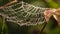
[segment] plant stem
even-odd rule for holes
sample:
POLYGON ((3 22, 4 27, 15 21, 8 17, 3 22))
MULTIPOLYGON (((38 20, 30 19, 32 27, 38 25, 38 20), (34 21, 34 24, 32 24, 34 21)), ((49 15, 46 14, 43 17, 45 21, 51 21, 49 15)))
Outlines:
POLYGON ((47 24, 48 23, 45 23, 40 32, 40 34, 42 34, 44 29, 45 29, 45 28, 47 24))

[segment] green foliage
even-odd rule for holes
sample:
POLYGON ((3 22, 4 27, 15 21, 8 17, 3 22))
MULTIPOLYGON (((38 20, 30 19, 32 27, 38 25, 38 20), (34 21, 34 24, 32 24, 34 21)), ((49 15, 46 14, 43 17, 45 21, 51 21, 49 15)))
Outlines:
POLYGON ((0 17, 0 34, 8 34, 8 29, 6 23, 3 23, 3 19, 1 15, 0 17))
POLYGON ((50 8, 59 8, 60 7, 58 3, 57 3, 52 0, 46 0, 46 2, 50 8))

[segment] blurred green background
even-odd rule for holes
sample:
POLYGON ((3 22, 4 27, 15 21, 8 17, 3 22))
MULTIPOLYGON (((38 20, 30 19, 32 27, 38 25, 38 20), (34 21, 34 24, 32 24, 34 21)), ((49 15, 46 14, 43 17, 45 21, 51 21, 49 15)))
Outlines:
MULTIPOLYGON (((44 24, 33 26, 20 26, 14 23, 8 22, 3 23, 3 19, 1 15, 0 17, 0 34, 36 34, 40 34, 40 31, 44 25, 44 24), (2 26, 4 25, 3 30, 2 30, 2 26), (4 32, 2 33, 1 33, 1 31, 2 31, 4 32)), ((28 4, 32 4, 36 6, 48 8, 56 8, 56 9, 60 7, 60 0, 23 0, 25 2, 30 3, 28 4)), ((52 17, 54 16, 52 16, 49 21, 44 30, 42 34, 60 34, 60 28, 57 24, 57 21, 52 17)), ((1 6, 7 3, 13 1, 11 0, 0 0, 0 6, 1 6)), ((21 0, 19 0, 17 1, 23 1, 21 0)))

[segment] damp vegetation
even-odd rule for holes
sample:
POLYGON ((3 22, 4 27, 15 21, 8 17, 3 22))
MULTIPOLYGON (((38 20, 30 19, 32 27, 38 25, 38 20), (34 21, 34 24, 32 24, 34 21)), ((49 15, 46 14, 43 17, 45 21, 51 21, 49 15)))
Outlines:
MULTIPOLYGON (((55 8, 56 9, 60 7, 60 0, 17 0, 18 2, 17 3, 16 2, 8 6, 10 6, 4 9, 3 9, 2 10, 0 9, 0 34, 60 34, 60 27, 58 26, 58 24, 56 20, 53 18, 53 16, 51 16, 51 18, 49 20, 48 23, 45 22, 43 15, 39 14, 39 13, 41 13, 41 10, 44 11, 46 8, 55 8), (1 14, 5 14, 2 17, 1 14), (4 20, 4 18, 7 18, 4 20), (22 3, 21 1, 23 1, 22 3), (13 17, 12 19, 11 17, 13 17), (37 25, 35 25, 37 23, 37 25), (41 8, 41 7, 43 7, 41 8), (6 11, 4 12, 4 11, 6 11), (5 17, 4 16, 5 15, 5 17), (37 15, 39 15, 37 16, 37 15), (8 18, 8 17, 10 17, 8 18), (13 18, 15 18, 13 19, 13 18), (21 18, 19 19, 19 18, 21 18), (28 22, 30 22, 28 23, 28 22), (20 3, 19 2, 20 2, 20 3), (24 6, 24 7, 23 7, 24 6), (43 10, 42 9, 43 9, 43 10), (18 14, 18 15, 17 15, 18 14), (8 16, 8 17, 7 16, 8 16), (44 23, 43 23, 44 22, 44 23), (31 25, 32 24, 32 25, 31 25)), ((7 4, 10 2, 14 1, 14 0, 0 0, 0 7, 7 4)))

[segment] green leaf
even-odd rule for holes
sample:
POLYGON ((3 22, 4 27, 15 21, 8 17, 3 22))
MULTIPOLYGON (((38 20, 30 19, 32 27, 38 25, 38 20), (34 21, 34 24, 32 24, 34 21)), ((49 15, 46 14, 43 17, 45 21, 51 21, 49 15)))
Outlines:
POLYGON ((8 34, 8 29, 6 23, 3 23, 3 19, 1 15, 0 17, 0 34, 8 34))
POLYGON ((48 0, 46 1, 49 7, 52 8, 59 8, 60 7, 58 3, 57 3, 52 0, 48 0))

